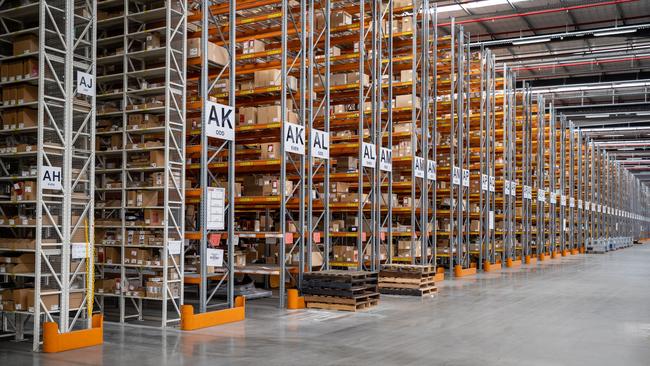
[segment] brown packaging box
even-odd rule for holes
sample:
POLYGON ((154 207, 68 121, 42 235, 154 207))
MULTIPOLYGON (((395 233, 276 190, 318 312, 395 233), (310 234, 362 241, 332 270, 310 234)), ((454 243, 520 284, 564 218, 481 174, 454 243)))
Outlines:
POLYGON ((15 104, 16 96, 16 91, 17 91, 16 87, 3 87, 2 90, 2 95, 3 105, 6 105, 15 104))
POLYGON ((160 34, 158 33, 151 33, 146 36, 145 41, 145 49, 148 50, 159 48, 161 43, 160 40, 160 34))
POLYGON ((280 144, 278 143, 262 143, 261 146, 261 159, 277 159, 281 156, 279 156, 280 152, 280 144))
POLYGON ((8 81, 10 71, 10 63, 8 62, 3 62, 0 66, 0 82, 4 82, 8 81))
POLYGON ((281 107, 274 105, 272 106, 268 106, 258 107, 257 112, 257 123, 262 124, 280 122, 281 116, 281 107))
POLYGON ((34 35, 23 35, 25 36, 20 36, 15 39, 13 43, 13 55, 16 56, 24 54, 38 51, 38 37, 34 35))
POLYGON ((144 212, 144 216, 145 224, 148 225, 157 226, 162 225, 163 221, 164 214, 162 209, 145 209, 144 212))
POLYGON ((269 70, 262 70, 254 72, 254 87, 257 88, 272 86, 278 86, 281 82, 280 78, 281 74, 280 70, 276 69, 269 70))
POLYGON ((24 288, 22 289, 16 289, 12 290, 12 299, 16 311, 27 311, 30 297, 33 301, 34 296, 33 289, 24 288))
MULTIPOLYGON (((398 95, 396 98, 396 105, 395 103, 396 108, 412 107, 411 106, 412 101, 412 97, 411 93, 406 95, 398 95)), ((419 109, 420 102, 420 98, 416 96, 415 99, 415 107, 419 109)))
POLYGON ((257 114, 257 108, 255 107, 240 107, 239 110, 239 124, 241 125, 250 124, 254 124, 258 123, 257 114))
POLYGON ((164 152, 165 151, 159 150, 154 150, 149 152, 149 161, 151 166, 154 167, 162 167, 165 165, 164 152))
POLYGON ((24 76, 23 73, 23 65, 22 61, 17 61, 9 64, 9 80, 22 80, 24 76))
POLYGON ((353 157, 337 157, 336 164, 337 170, 340 171, 350 171, 357 170, 358 168, 358 159, 353 157))
MULTIPOLYGON (((208 60, 222 66, 226 65, 228 62, 228 51, 223 47, 217 45, 211 42, 208 42, 208 60)), ((187 40, 187 54, 189 58, 201 57, 201 38, 192 38, 187 40)))
POLYGON ((38 97, 38 89, 36 86, 28 85, 21 85, 16 88, 16 96, 17 104, 27 103, 36 101, 38 97))
POLYGON ((344 11, 336 11, 331 13, 331 26, 334 27, 342 26, 347 25, 351 25, 352 23, 352 16, 348 13, 344 11))
POLYGON ((157 206, 159 201, 158 198, 159 198, 158 191, 137 191, 136 202, 136 206, 141 207, 153 206, 157 206))
POLYGON ((35 59, 30 58, 26 60, 25 60, 22 65, 22 69, 23 77, 26 78, 30 78, 39 76, 38 61, 35 59))

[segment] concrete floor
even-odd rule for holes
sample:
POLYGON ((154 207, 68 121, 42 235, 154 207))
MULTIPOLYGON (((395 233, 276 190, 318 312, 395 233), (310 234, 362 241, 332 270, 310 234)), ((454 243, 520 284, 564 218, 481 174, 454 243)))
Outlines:
POLYGON ((104 346, 51 355, 30 352, 28 345, 0 341, 0 365, 152 365, 353 365, 524 365, 529 366, 556 365, 650 365, 650 246, 637 247, 606 254, 570 257, 539 264, 534 267, 483 274, 476 278, 443 282, 436 298, 422 299, 384 296, 377 308, 357 314, 315 311, 280 311, 269 303, 251 302, 245 322, 187 333, 129 326, 106 325, 104 346))

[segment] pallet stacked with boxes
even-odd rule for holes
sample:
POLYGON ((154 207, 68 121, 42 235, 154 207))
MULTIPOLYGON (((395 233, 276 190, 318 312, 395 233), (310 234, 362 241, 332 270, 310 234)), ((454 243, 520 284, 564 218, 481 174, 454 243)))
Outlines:
POLYGON ((94 24, 93 5, 58 1, 8 1, 0 5, 0 20, 3 24, 0 69, 0 90, 2 95, 0 133, 0 294, 1 336, 22 340, 31 338, 34 350, 39 350, 43 322, 57 322, 62 332, 89 326, 93 303, 91 294, 92 244, 92 212, 93 156, 95 132, 94 105, 94 24), (81 34, 73 32, 77 28, 90 30, 81 34), (75 19, 68 23, 64 19, 75 19))
POLYGON ((184 135, 185 61, 185 3, 178 1, 108 1, 98 1, 97 82, 97 160, 95 198, 96 204, 95 217, 96 257, 97 269, 96 294, 100 307, 109 319, 121 322, 146 321, 164 326, 179 320, 179 306, 182 302, 183 234, 184 135))

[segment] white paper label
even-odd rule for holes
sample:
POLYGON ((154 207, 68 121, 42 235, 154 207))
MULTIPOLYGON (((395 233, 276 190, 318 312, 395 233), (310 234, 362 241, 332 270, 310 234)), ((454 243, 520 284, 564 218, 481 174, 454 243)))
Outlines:
POLYGON ((78 259, 87 258, 87 254, 86 245, 85 243, 72 243, 71 246, 71 255, 72 259, 78 259))
POLYGON ((211 137, 229 141, 234 141, 235 135, 234 124, 234 108, 230 106, 220 104, 209 101, 205 101, 205 110, 204 116, 205 132, 207 137, 211 137))
POLYGON ((467 169, 463 169, 462 174, 463 182, 463 186, 465 187, 469 187, 470 185, 470 171, 467 169))
POLYGON ((414 173, 416 177, 420 178, 424 178, 425 174, 424 165, 424 159, 420 157, 415 156, 414 159, 414 173))
POLYGON ((77 71, 77 93, 86 95, 91 96, 95 96, 96 91, 95 86, 95 81, 93 75, 81 71, 77 71))
POLYGON ((549 192, 549 203, 552 204, 556 204, 556 193, 554 192, 549 192))
POLYGON ((570 208, 574 208, 575 206, 575 199, 572 197, 570 197, 569 200, 569 206, 570 208))
POLYGON ((427 179, 430 180, 435 181, 437 178, 437 170, 436 161, 434 160, 428 160, 427 163, 427 179))
POLYGON ((41 183, 43 189, 56 190, 62 190, 62 175, 61 168, 59 167, 43 166, 41 171, 41 175, 40 179, 41 183))
POLYGON ((527 185, 524 185, 523 188, 523 195, 524 199, 528 199, 531 200, 532 198, 532 187, 527 185))
POLYGON ((540 202, 544 202, 546 201, 545 196, 545 190, 539 189, 538 188, 537 195, 537 200, 540 202))
POLYGON ((504 194, 507 196, 511 195, 510 194, 510 181, 506 180, 504 182, 504 194))
POLYGON ((510 184, 510 194, 514 197, 516 197, 517 191, 517 185, 516 181, 511 181, 510 184))
POLYGON ((323 159, 329 159, 329 134, 322 131, 313 128, 310 132, 310 143, 312 155, 313 157, 323 159))
POLYGON ((562 206, 566 206, 566 196, 564 195, 560 195, 560 205, 562 206))
POLYGON ((487 191, 489 188, 489 176, 485 174, 482 174, 481 177, 481 188, 483 191, 487 191))
POLYGON ((490 176, 489 179, 489 186, 490 192, 496 192, 496 178, 494 176, 490 176))
POLYGON ((494 211, 489 211, 489 228, 490 230, 494 230, 495 226, 494 223, 494 211))
POLYGON ((580 199, 578 199, 578 208, 581 209, 582 209, 583 203, 584 202, 580 199))
POLYGON ((362 142, 362 166, 368 168, 374 168, 376 163, 376 148, 374 144, 362 142))
POLYGON ((177 255, 181 253, 181 243, 183 243, 179 240, 171 240, 169 241, 168 242, 168 254, 171 255, 177 255))
POLYGON ((285 153, 292 153, 300 155, 304 155, 305 151, 305 129, 303 126, 287 122, 284 122, 284 131, 285 153))
POLYGON ((207 206, 207 223, 206 228, 209 230, 224 230, 225 226, 225 189, 216 187, 208 187, 207 206))
POLYGON ((387 148, 381 147, 380 150, 380 170, 388 172, 392 172, 392 150, 387 148))
POLYGON ((459 167, 454 166, 452 169, 452 184, 456 185, 460 185, 461 181, 461 171, 459 167))
POLYGON ((208 248, 206 254, 207 256, 206 261, 206 266, 222 267, 223 265, 224 250, 220 249, 212 248, 208 248))

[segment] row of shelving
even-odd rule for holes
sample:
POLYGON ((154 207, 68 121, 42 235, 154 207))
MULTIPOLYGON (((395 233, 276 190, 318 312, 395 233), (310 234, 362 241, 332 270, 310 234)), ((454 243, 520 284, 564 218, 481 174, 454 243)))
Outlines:
MULTIPOLYGON (((17 290, 33 290, 34 312, 19 310, 3 289, 3 332, 22 338, 24 316, 60 321, 60 328, 68 330, 94 310, 118 322, 136 321, 164 326, 179 322, 181 304, 197 305, 199 312, 234 306, 235 295, 275 296, 284 308, 287 288, 300 286, 304 272, 336 268, 377 270, 385 263, 432 264, 454 277, 508 263, 585 249, 614 237, 645 235, 648 190, 540 97, 518 83, 515 74, 506 66, 496 64, 490 50, 470 50, 469 35, 453 21, 442 36, 435 6, 426 0, 373 2, 319 0, 247 2, 196 0, 187 2, 107 0, 97 2, 96 21, 88 4, 71 10, 49 1, 0 8, 0 17, 11 26, 4 38, 17 41, 2 51, 0 83, 3 95, 0 164, 3 170, 0 233, 10 247, 0 249, 9 266, 0 265, 0 277, 17 290), (50 19, 36 23, 47 11, 74 12, 75 25, 68 29, 50 19), (95 75, 97 97, 82 95, 76 71, 95 75), (59 42, 85 26, 96 31, 82 32, 81 51, 66 50, 59 42), (61 190, 45 189, 41 175, 61 169, 61 190), (24 41, 24 33, 39 34, 46 42, 24 41), (250 282, 272 291, 254 291, 250 282)), ((39 343, 40 321, 33 321, 35 349, 39 343)))

